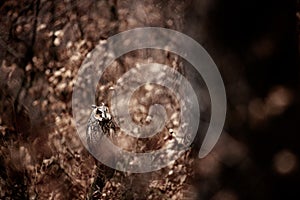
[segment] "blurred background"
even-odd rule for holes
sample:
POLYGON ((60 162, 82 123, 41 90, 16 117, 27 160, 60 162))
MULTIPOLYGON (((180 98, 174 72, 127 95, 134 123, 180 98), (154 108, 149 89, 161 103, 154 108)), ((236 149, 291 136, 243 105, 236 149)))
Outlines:
MULTIPOLYGON (((202 199, 224 200, 253 199, 300 199, 299 143, 300 139, 298 125, 300 121, 299 76, 299 55, 300 1, 256 0, 246 2, 235 0, 169 0, 165 1, 153 0, 140 1, 136 0, 52 0, 6 0, 0 2, 0 170, 0 199, 202 199), (98 43, 118 33, 132 28, 145 26, 155 26, 169 28, 185 33, 200 43, 209 53, 217 65, 225 83, 228 103, 226 122, 223 133, 213 151, 203 159, 196 158, 200 147, 198 142, 177 161, 159 171, 143 174, 134 174, 115 171, 95 161, 83 145, 76 132, 75 124, 72 118, 72 90, 78 70, 85 57, 98 43)), ((187 72, 182 61, 174 55, 145 51, 133 52, 117 61, 112 71, 107 72, 102 89, 107 89, 115 83, 115 79, 125 73, 134 62, 146 60, 149 53, 160 62, 168 63, 190 79, 198 79, 187 72)), ((108 101, 102 94, 95 101, 108 101)), ((202 141, 200 135, 197 141, 202 141)))

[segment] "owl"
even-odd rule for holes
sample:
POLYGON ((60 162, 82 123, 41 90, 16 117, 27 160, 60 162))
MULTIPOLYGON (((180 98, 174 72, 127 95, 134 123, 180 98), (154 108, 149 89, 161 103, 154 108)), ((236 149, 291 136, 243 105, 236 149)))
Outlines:
POLYGON ((109 136, 110 134, 111 129, 115 131, 115 126, 112 120, 111 115, 107 106, 105 106, 103 102, 100 106, 92 105, 92 110, 88 123, 86 132, 87 144, 90 151, 94 151, 93 150, 97 145, 97 141, 101 141, 100 140, 104 133, 104 135, 109 136))

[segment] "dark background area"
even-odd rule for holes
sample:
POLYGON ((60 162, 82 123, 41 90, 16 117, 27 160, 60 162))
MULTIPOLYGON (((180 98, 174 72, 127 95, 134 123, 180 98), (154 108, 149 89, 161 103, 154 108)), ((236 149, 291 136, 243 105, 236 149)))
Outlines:
MULTIPOLYGON (((81 199, 92 198, 92 192, 99 192, 102 199, 221 199, 225 200, 248 199, 300 199, 300 171, 299 124, 300 120, 299 77, 299 55, 300 1, 258 0, 251 1, 225 0, 155 1, 120 1, 116 0, 98 1, 50 1, 36 0, 20 1, 9 0, 0 2, 0 132, 0 199, 81 199), (117 33, 131 28, 144 26, 158 26, 178 30, 190 36, 203 45, 218 66, 226 87, 228 106, 228 110, 224 132, 214 150, 204 159, 197 159, 193 150, 173 165, 149 174, 131 174, 111 171, 95 161, 84 148, 76 133, 72 116, 71 101, 73 81, 84 58, 99 42, 117 33), (100 173, 103 179, 97 179, 100 173)), ((128 63, 134 62, 135 57, 122 61, 118 76, 126 71, 128 63)), ((196 144, 194 151, 200 148, 196 144)))
MULTIPOLYGON (((281 164, 290 162, 286 152, 293 152, 295 162, 298 162, 299 148, 298 144, 299 138, 298 130, 299 116, 299 50, 299 20, 293 13, 297 12, 296 2, 270 1, 253 1, 249 2, 237 1, 215 1, 205 16, 197 12, 197 6, 194 6, 195 10, 189 19, 203 20, 206 27, 207 41, 204 45, 213 56, 218 66, 220 66, 223 77, 227 85, 228 105, 228 115, 226 129, 232 137, 243 143, 248 149, 248 158, 241 163, 233 166, 223 165, 219 179, 221 186, 215 183, 211 183, 217 188, 222 187, 238 193, 240 199, 292 199, 299 198, 299 172, 298 165, 292 172, 282 175, 279 170, 281 164), (283 112, 276 113, 277 106, 271 104, 284 105, 283 101, 289 102, 283 112), (279 162, 281 155, 283 160, 279 162)), ((193 34, 197 35, 197 20, 193 24, 193 34)), ((204 199, 208 198, 212 195, 208 192, 204 199)))
MULTIPOLYGON (((220 183, 212 183, 216 188, 220 187, 237 192, 240 199, 292 199, 299 198, 299 173, 298 164, 292 172, 285 174, 280 174, 280 165, 291 161, 286 152, 293 152, 295 162, 298 162, 299 148, 298 142, 299 138, 298 130, 299 116, 299 50, 299 20, 293 13, 297 12, 296 2, 270 1, 252 1, 248 2, 238 1, 213 1, 211 8, 204 16, 198 12, 198 7, 194 6, 194 12, 189 16, 189 20, 193 20, 192 32, 197 38, 197 21, 204 21, 207 41, 204 45, 211 54, 220 68, 224 79, 227 85, 228 105, 228 113, 226 130, 231 136, 244 144, 248 149, 248 158, 240 163, 230 166, 224 164, 219 179, 220 183), (285 109, 277 113, 275 110, 280 108, 279 104, 283 105, 284 100, 287 104, 285 109), (279 162, 281 155, 283 160, 279 162)), ((203 199, 209 198, 214 189, 210 192, 204 194, 203 199)), ((202 185, 207 183, 199 183, 202 185)))

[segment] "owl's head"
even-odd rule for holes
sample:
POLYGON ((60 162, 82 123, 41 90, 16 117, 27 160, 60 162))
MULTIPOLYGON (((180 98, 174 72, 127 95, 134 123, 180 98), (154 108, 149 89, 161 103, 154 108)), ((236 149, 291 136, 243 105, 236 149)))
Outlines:
POLYGON ((106 120, 110 120, 110 115, 107 105, 106 107, 104 103, 100 103, 102 104, 100 106, 94 105, 92 105, 93 113, 94 117, 98 120, 101 121, 106 120))

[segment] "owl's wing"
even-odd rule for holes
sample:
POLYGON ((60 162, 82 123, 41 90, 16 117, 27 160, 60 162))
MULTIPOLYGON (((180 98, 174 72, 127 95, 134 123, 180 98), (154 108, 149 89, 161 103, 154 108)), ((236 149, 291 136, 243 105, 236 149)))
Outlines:
POLYGON ((102 133, 100 124, 99 123, 93 116, 91 116, 88 122, 86 131, 86 135, 87 143, 89 151, 92 151, 93 153, 94 148, 97 147, 97 143, 99 142, 101 138, 103 133, 102 133))

